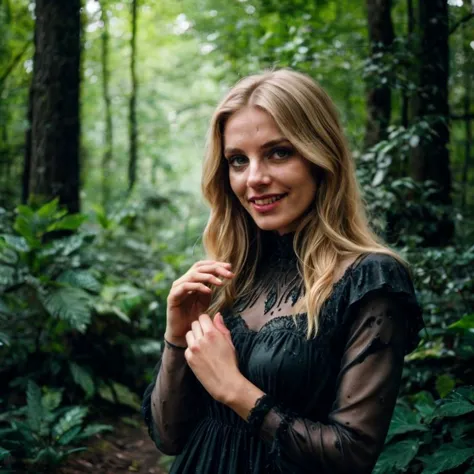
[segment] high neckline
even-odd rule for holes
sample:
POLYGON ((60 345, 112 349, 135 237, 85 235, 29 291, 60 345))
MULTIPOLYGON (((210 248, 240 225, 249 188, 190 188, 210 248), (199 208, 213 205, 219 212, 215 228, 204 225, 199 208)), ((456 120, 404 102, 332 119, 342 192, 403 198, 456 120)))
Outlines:
POLYGON ((296 255, 293 247, 293 243, 295 232, 291 232, 281 235, 276 232, 270 231, 265 231, 263 237, 263 249, 264 255, 272 260, 296 260, 296 255))

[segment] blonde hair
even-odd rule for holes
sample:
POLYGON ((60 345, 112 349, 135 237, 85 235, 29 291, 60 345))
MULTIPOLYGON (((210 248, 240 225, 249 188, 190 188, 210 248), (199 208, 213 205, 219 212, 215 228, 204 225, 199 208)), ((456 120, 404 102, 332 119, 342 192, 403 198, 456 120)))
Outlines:
POLYGON ((258 107, 270 114, 286 138, 291 142, 298 152, 320 170, 316 197, 313 205, 304 216, 296 229, 293 243, 298 260, 298 267, 303 279, 305 291, 304 297, 295 305, 294 314, 305 311, 308 318, 308 338, 318 333, 318 316, 325 301, 331 293, 338 265, 347 259, 371 252, 388 254, 403 262, 399 256, 382 243, 369 226, 355 173, 355 168, 341 127, 336 109, 326 92, 308 76, 288 69, 281 69, 247 77, 237 83, 218 106, 211 120, 202 177, 202 191, 211 208, 210 216, 203 235, 203 244, 209 257, 218 261, 230 262, 236 277, 223 287, 216 289, 209 309, 210 313, 230 307, 237 297, 246 293, 253 287, 257 266, 261 253, 261 232, 233 193, 230 185, 227 162, 223 157, 223 138, 226 121, 233 113, 247 106, 258 107))

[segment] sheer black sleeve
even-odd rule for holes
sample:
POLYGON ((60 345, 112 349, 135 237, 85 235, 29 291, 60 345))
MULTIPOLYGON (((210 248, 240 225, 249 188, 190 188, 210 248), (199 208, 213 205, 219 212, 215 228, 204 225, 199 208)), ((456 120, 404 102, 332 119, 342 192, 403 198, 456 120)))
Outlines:
POLYGON ((201 385, 187 364, 184 354, 185 350, 166 343, 162 357, 155 370, 157 374, 156 378, 148 387, 145 392, 142 404, 142 413, 151 437, 160 451, 170 455, 176 455, 181 452, 191 432, 196 424, 203 415, 202 400, 203 390, 201 385))
POLYGON ((398 288, 397 277, 409 278, 398 268, 399 263, 389 262, 389 268, 382 269, 386 276, 379 280, 362 281, 368 276, 366 270, 351 283, 354 287, 345 317, 348 328, 344 352, 337 381, 337 394, 330 413, 325 421, 301 417, 266 398, 259 399, 250 416, 260 423, 260 435, 271 447, 271 451, 282 472, 298 472, 311 473, 322 472, 359 474, 371 472, 383 447, 399 389, 405 354, 412 351, 417 341, 415 336, 422 327, 422 319, 409 279, 398 288), (262 416, 259 404, 264 403, 262 416), (255 418, 254 412, 261 413, 255 418))

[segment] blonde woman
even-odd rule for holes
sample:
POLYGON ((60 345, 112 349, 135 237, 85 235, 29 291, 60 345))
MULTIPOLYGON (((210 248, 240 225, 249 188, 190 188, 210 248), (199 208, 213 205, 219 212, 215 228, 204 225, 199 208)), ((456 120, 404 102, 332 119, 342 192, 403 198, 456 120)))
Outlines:
POLYGON ((208 260, 198 262, 173 284, 168 299, 165 345, 156 380, 146 390, 142 410, 152 438, 161 452, 176 455, 171 474, 370 473, 382 449, 398 392, 405 355, 415 347, 423 321, 405 263, 373 234, 366 219, 353 165, 334 106, 324 91, 308 76, 289 70, 278 70, 244 78, 224 98, 212 118, 201 187, 212 211, 203 237, 208 260))

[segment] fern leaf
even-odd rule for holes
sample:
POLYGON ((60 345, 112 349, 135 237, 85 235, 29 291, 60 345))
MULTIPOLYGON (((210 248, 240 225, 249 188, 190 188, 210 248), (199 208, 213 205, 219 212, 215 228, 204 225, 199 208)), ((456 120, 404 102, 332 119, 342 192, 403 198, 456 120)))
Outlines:
POLYGON ((53 290, 49 290, 46 294, 41 295, 41 300, 45 309, 53 316, 66 321, 75 329, 84 333, 90 322, 91 312, 91 300, 89 295, 84 291, 78 288, 58 288, 53 290))
POLYGON ((68 431, 63 434, 57 439, 57 443, 60 445, 65 445, 69 444, 77 438, 82 429, 82 425, 76 425, 68 431))
POLYGON ((27 414, 28 424, 32 431, 37 432, 40 430, 41 423, 44 416, 44 412, 42 402, 41 389, 33 381, 29 381, 27 389, 27 414))
POLYGON ((62 390, 50 390, 43 395, 42 400, 42 404, 43 408, 46 413, 51 413, 59 407, 61 403, 62 399, 62 390))
POLYGON ((109 425, 99 424, 92 424, 87 426, 77 438, 78 439, 86 439, 96 434, 106 431, 112 431, 114 430, 113 426, 109 425))
POLYGON ((82 388, 86 394, 87 398, 91 398, 95 392, 95 385, 91 375, 86 369, 73 362, 69 362, 69 368, 76 384, 82 388))
POLYGON ((50 467, 56 466, 60 463, 62 458, 61 452, 56 451, 53 447, 49 446, 45 448, 40 450, 32 461, 32 464, 39 464, 50 467))
POLYGON ((60 283, 66 284, 70 286, 83 289, 89 291, 93 293, 99 293, 101 289, 101 285, 97 279, 89 272, 84 270, 66 270, 58 277, 56 281, 60 283))
POLYGON ((104 399, 112 403, 117 403, 128 406, 138 411, 140 410, 140 400, 138 396, 125 386, 116 382, 112 382, 111 386, 104 384, 101 385, 99 389, 99 395, 104 399))
POLYGON ((54 439, 57 440, 67 432, 74 427, 78 425, 81 425, 86 415, 87 415, 88 409, 85 407, 76 406, 68 410, 59 420, 54 426, 52 432, 54 439))

